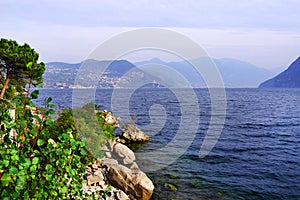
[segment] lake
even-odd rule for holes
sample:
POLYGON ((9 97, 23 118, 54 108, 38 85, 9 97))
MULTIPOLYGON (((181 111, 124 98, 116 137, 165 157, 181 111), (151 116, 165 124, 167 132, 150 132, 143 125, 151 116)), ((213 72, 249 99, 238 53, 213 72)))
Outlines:
MULTIPOLYGON (((100 105, 102 109, 113 110, 115 114, 122 117, 123 121, 130 121, 130 116, 134 116, 136 124, 153 138, 150 142, 136 147, 135 152, 140 156, 139 164, 142 169, 153 165, 141 158, 141 157, 164 147, 173 142, 178 130, 182 129, 186 131, 187 137, 193 136, 191 142, 174 161, 154 171, 146 172, 155 183, 156 188, 152 199, 259 199, 300 199, 300 89, 226 89, 226 101, 227 107, 224 126, 216 145, 205 158, 199 158, 199 150, 209 127, 213 128, 214 124, 210 124, 212 109, 210 96, 207 89, 194 89, 197 100, 191 98, 188 92, 183 89, 178 90, 162 89, 140 89, 133 92, 128 99, 126 89, 118 93, 111 89, 98 89, 95 96, 96 103, 100 105), (166 182, 177 186, 177 192, 170 191, 165 188, 166 182), (184 115, 196 123, 192 127, 186 123, 182 123, 184 115), (189 132, 196 127, 195 135, 189 132), (186 98, 178 100, 178 94, 186 98)), ((72 107, 72 89, 41 89, 41 93, 37 103, 41 104, 44 97, 51 96, 59 107, 72 107)), ((83 99, 89 99, 90 93, 83 89, 79 96, 83 99)), ((167 161, 177 149, 172 149, 167 155, 163 155, 167 161)), ((182 141, 183 146, 188 143, 190 138, 182 141)))

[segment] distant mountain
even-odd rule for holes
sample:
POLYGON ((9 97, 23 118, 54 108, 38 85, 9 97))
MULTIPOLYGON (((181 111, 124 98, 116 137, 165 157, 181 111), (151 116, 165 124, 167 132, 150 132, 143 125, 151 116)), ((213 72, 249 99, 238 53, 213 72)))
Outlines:
MULTIPOLYGON (((98 78, 93 74, 93 70, 103 70, 104 67, 108 66, 104 72, 103 75, 99 81, 99 87, 112 87, 116 83, 117 79, 128 71, 134 68, 136 66, 131 63, 125 60, 105 61, 99 61, 90 59, 92 60, 86 60, 82 62, 78 63, 72 64, 61 62, 52 62, 46 63, 46 71, 43 76, 44 82, 44 88, 58 88, 81 87, 74 85, 77 74, 82 65, 88 66, 88 71, 91 72, 89 79, 94 79, 98 78)), ((88 86, 88 80, 85 80, 88 86)), ((85 85, 80 85, 83 86, 85 85)))
POLYGON ((294 61, 287 69, 273 78, 270 79, 260 84, 259 88, 300 88, 300 57, 294 61))
POLYGON ((227 87, 235 87, 239 88, 244 87, 257 87, 261 81, 271 77, 274 76, 274 73, 268 70, 256 66, 247 62, 242 61, 234 59, 227 58, 223 58, 221 59, 214 59, 214 61, 220 72, 224 82, 226 88, 227 87))
MULTIPOLYGON (((228 58, 223 58, 219 59, 213 59, 213 60, 217 67, 223 80, 225 87, 238 88, 257 87, 262 81, 274 76, 276 72, 270 71, 256 66, 249 63, 234 59, 228 58)), ((184 76, 190 82, 192 86, 197 87, 205 87, 204 79, 199 76, 196 71, 189 63, 184 61, 180 62, 165 62, 156 58, 148 61, 138 62, 134 64, 138 66, 140 65, 151 64, 151 63, 164 65, 174 69, 184 76)), ((201 62, 198 58, 195 62, 199 61, 201 64, 201 62)))
MULTIPOLYGON (((87 87, 90 85, 90 81, 99 80, 97 87, 101 88, 124 87, 134 87, 134 85, 140 85, 146 82, 156 84, 167 78, 171 86, 178 87, 184 85, 178 80, 183 76, 192 87, 206 87, 205 81, 191 65, 187 61, 169 62, 165 62, 157 58, 146 61, 134 63, 132 63, 126 60, 104 61, 88 60, 78 63, 72 64, 61 62, 52 62, 46 63, 46 71, 43 77, 44 79, 44 88, 62 88, 87 87), (81 66, 86 66, 88 67, 86 71, 87 75, 85 80, 82 80, 79 85, 75 85, 75 80, 81 66), (96 75, 95 71, 103 70, 105 66, 108 66, 100 78, 96 75), (154 68, 148 68, 140 69, 135 66, 147 65, 152 64, 154 68), (164 70, 159 65, 167 66, 178 73, 169 73, 173 70, 164 70), (156 69, 153 65, 156 64, 156 69)), ((275 75, 275 72, 269 71, 265 69, 257 67, 249 63, 229 58, 224 58, 220 59, 213 59, 213 60, 217 67, 223 80, 225 87, 237 88, 256 87, 263 81, 275 75)), ((195 62, 203 63, 202 59, 196 59, 195 62)))

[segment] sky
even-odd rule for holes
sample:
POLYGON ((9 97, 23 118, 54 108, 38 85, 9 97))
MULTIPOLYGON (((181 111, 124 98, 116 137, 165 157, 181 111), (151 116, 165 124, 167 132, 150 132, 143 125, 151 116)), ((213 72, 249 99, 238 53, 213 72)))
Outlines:
POLYGON ((178 32, 189 37, 205 49, 209 56, 216 58, 229 57, 249 62, 259 67, 270 69, 287 66, 300 55, 300 1, 296 0, 200 0, 109 0, 72 0, 0 0, 0 37, 8 38, 16 40, 20 43, 29 43, 40 55, 40 60, 44 62, 61 61, 74 63, 83 60, 99 45, 113 36, 130 30, 147 27, 155 27, 164 28, 178 32))

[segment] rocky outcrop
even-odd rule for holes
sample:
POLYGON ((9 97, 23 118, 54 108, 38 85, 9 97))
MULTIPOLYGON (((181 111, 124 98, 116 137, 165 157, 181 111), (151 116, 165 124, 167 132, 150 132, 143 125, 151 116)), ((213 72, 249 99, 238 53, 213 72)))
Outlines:
POLYGON ((137 143, 146 142, 151 140, 152 139, 137 127, 132 124, 123 124, 122 127, 122 136, 121 134, 120 138, 125 140, 127 144, 128 143, 137 143))
POLYGON ((132 164, 135 160, 135 156, 133 152, 126 146, 120 143, 118 143, 114 145, 114 152, 120 160, 121 158, 124 165, 128 165, 132 164))
MULTIPOLYGON (((121 135, 117 137, 117 141, 124 144, 127 143, 139 143, 146 142, 151 140, 152 139, 137 127, 133 124, 123 124, 121 128, 122 133, 121 135)), ((114 129, 116 129, 120 127, 120 123, 121 119, 114 116, 111 112, 105 110, 100 113, 103 118, 104 118, 105 122, 107 125, 111 125, 114 129)))
POLYGON ((121 119, 114 116, 111 112, 105 110, 101 112, 101 115, 104 119, 106 124, 111 125, 114 129, 119 128, 119 124, 121 120, 121 119))
MULTIPOLYGON (((97 160, 87 166, 86 172, 87 174, 87 184, 81 189, 89 195, 95 195, 96 191, 100 191, 104 192, 110 190, 109 192, 111 196, 105 199, 110 200, 118 199, 117 200, 141 199, 146 200, 151 198, 154 188, 152 181, 147 176, 139 167, 135 161, 135 156, 131 149, 121 143, 140 142, 150 141, 150 137, 133 125, 129 124, 122 125, 122 135, 116 138, 116 141, 108 141, 106 145, 101 149, 105 152, 105 157, 97 160)), ((103 111, 99 114, 104 118, 106 124, 110 125, 115 129, 119 128, 120 118, 116 118, 111 112, 103 111)))
MULTIPOLYGON (((93 195, 97 196, 97 191, 104 192, 110 194, 109 197, 104 198, 102 199, 111 200, 130 200, 129 196, 123 191, 111 185, 109 181, 106 176, 107 172, 107 171, 106 167, 105 169, 102 164, 96 161, 95 162, 89 165, 88 166, 86 170, 87 178, 87 183, 82 189, 86 195, 90 197, 93 195)), ((113 160, 116 164, 117 162, 118 161, 113 160)))
POLYGON ((151 198, 154 188, 152 181, 148 178, 146 174, 140 170, 135 160, 135 156, 133 152, 126 146, 122 144, 113 141, 109 141, 106 146, 105 151, 106 157, 98 160, 91 164, 87 168, 87 185, 83 189, 86 193, 91 193, 98 190, 102 191, 106 191, 108 185, 112 185, 111 196, 107 199, 120 199, 124 200, 131 199, 140 199, 147 200, 151 198))

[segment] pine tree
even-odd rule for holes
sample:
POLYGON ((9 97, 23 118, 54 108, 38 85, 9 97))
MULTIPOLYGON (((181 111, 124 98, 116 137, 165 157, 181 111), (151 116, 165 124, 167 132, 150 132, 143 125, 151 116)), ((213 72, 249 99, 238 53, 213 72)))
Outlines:
POLYGON ((2 38, 0 41, 0 89, 1 87, 0 99, 3 99, 8 88, 10 86, 12 91, 20 92, 24 92, 27 90, 29 90, 31 85, 35 86, 41 86, 42 80, 42 76, 45 70, 45 64, 42 62, 38 63, 39 54, 27 44, 20 45, 15 41, 2 38))

